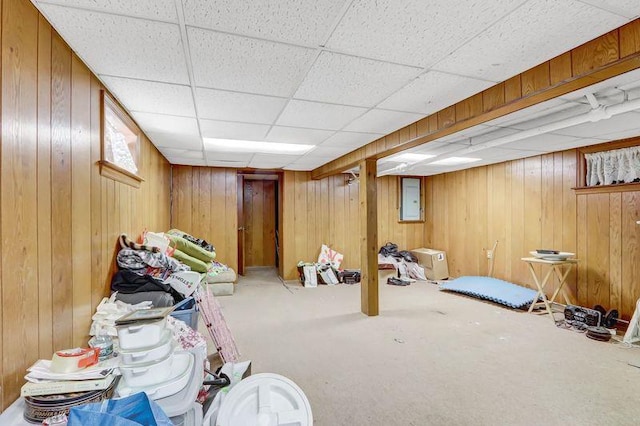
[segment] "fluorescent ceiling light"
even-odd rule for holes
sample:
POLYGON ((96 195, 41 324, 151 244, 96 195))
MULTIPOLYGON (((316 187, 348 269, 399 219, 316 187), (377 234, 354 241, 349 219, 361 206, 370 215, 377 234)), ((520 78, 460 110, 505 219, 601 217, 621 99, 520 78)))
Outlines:
POLYGON ((435 155, 424 154, 412 153, 404 153, 389 157, 383 162, 391 162, 389 161, 398 162, 405 162, 411 164, 420 162, 427 159, 435 157, 435 155))
POLYGON ((226 152, 249 153, 283 154, 300 155, 310 151, 316 145, 296 144, 254 141, 210 138, 203 138, 205 150, 210 151, 226 152))
POLYGON ((482 160, 480 158, 462 157, 450 157, 429 163, 429 165, 454 165, 465 164, 480 161, 482 160))

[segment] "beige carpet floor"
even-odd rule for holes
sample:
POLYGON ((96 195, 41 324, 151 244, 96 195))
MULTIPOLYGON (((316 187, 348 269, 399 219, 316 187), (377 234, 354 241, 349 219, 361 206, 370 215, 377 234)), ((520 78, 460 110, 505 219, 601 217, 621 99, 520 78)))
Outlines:
POLYGON ((436 285, 419 281, 407 287, 380 286, 380 316, 367 317, 360 313, 360 285, 321 286, 306 289, 294 282, 282 283, 271 269, 258 269, 239 279, 234 296, 218 298, 243 358, 253 360, 253 373, 272 372, 289 377, 303 389, 311 403, 316 425, 633 425, 640 424, 640 369, 628 365, 629 361, 640 361, 640 349, 590 340, 583 334, 554 327, 547 316, 538 316, 438 290, 436 285))

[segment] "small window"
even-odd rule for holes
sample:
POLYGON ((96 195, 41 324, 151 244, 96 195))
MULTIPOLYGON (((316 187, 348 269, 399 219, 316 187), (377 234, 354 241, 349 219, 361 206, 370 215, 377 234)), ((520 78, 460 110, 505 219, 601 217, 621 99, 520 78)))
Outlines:
POLYGON ((638 189, 640 172, 640 136, 601 144, 577 148, 576 188, 577 193, 590 192, 632 191, 638 189))
POLYGON ((419 222, 424 221, 423 214, 422 178, 418 177, 400 177, 400 178, 399 222, 419 222))
POLYGON ((640 182, 640 146, 630 147, 585 154, 586 166, 586 186, 609 185, 628 183, 636 183, 640 182))
POLYGON ((139 174, 140 162, 140 146, 141 132, 132 120, 124 111, 106 92, 102 90, 102 125, 101 174, 123 183, 138 187, 143 180, 139 174))

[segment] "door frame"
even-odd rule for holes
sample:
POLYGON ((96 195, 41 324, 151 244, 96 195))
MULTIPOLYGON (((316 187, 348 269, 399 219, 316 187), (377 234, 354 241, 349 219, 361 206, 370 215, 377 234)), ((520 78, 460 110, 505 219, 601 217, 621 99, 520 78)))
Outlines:
POLYGON ((282 202, 283 196, 283 170, 278 170, 237 169, 237 201, 238 247, 237 257, 238 259, 238 275, 245 275, 245 246, 244 242, 245 238, 244 209, 244 184, 245 180, 271 180, 276 182, 275 195, 276 199, 275 206, 276 224, 275 222, 276 260, 275 266, 281 274, 282 255, 281 257, 282 247, 281 248, 282 239, 281 234, 283 225, 282 218, 283 206, 282 202))

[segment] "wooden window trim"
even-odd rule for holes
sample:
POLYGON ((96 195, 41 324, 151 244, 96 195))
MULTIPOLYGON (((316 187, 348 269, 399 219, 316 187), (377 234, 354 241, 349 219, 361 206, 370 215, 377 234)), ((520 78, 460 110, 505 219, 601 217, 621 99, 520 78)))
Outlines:
POLYGON ((576 194, 595 193, 623 192, 640 190, 640 183, 625 183, 609 185, 586 186, 586 165, 585 154, 631 147, 640 145, 640 136, 626 139, 578 148, 576 150, 576 165, 576 186, 572 189, 576 191, 576 194))
POLYGON ((108 107, 128 128, 133 133, 137 136, 136 150, 135 155, 138 171, 142 162, 140 154, 141 151, 142 133, 139 128, 114 98, 112 98, 104 88, 101 92, 101 103, 100 126, 101 143, 100 147, 101 159, 98 163, 100 167, 100 175, 139 189, 144 180, 141 176, 125 169, 112 162, 105 159, 105 109, 108 107))

